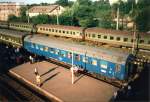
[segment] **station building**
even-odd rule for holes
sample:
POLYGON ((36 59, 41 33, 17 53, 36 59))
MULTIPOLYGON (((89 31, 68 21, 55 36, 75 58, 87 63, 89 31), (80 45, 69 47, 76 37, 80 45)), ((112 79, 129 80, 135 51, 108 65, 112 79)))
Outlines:
POLYGON ((59 5, 49 5, 47 6, 34 6, 27 11, 29 12, 27 12, 30 18, 31 17, 36 16, 40 14, 54 15, 59 15, 63 13, 65 10, 65 8, 59 5))

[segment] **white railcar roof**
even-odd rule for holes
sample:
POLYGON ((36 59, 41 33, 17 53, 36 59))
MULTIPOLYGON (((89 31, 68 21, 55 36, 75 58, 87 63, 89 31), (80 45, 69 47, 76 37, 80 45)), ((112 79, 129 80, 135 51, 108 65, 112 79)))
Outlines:
POLYGON ((33 35, 35 36, 27 36, 25 39, 25 41, 34 43, 50 47, 59 49, 66 50, 72 52, 73 49, 74 53, 77 53, 85 55, 86 53, 86 56, 90 56, 95 58, 102 59, 113 62, 120 64, 125 64, 127 58, 129 54, 127 53, 121 52, 123 51, 112 50, 112 49, 110 50, 102 48, 89 46, 85 45, 81 45, 74 42, 62 41, 57 39, 53 39, 45 36, 37 35, 33 35))
POLYGON ((16 37, 21 37, 26 34, 28 33, 26 32, 17 31, 5 29, 0 29, 0 34, 11 36, 16 37))

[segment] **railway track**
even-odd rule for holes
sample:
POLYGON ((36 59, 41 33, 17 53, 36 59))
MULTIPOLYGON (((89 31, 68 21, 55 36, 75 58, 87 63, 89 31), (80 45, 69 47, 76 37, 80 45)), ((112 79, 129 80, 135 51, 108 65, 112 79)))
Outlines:
MULTIPOLYGON (((10 101, 15 101, 19 102, 24 101, 39 102, 50 102, 50 100, 36 92, 32 89, 28 87, 24 84, 13 78, 8 75, 10 74, 0 74, 0 87, 4 89, 1 91, 5 91, 6 92, 5 95, 9 95, 6 97, 10 96, 10 98, 7 98, 9 102, 10 101)), ((5 99, 4 101, 6 101, 5 99)))

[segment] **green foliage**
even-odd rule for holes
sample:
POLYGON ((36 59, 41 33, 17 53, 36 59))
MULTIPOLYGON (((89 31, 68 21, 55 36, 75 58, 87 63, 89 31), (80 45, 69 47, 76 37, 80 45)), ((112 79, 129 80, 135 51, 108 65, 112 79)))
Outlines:
POLYGON ((21 20, 17 17, 18 16, 13 15, 9 15, 8 17, 8 21, 11 22, 16 22, 21 20))
POLYGON ((49 16, 48 15, 40 14, 40 15, 32 17, 31 20, 32 18, 32 23, 37 24, 45 24, 51 22, 49 20, 49 16))
POLYGON ((56 4, 63 6, 68 6, 69 5, 68 0, 59 0, 55 2, 57 3, 56 4))

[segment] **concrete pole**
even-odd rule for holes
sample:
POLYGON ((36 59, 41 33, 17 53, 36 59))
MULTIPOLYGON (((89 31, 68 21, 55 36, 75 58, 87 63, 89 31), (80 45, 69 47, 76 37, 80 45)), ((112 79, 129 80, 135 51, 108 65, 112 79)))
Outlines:
POLYGON ((59 18, 58 11, 59 7, 55 10, 57 10, 57 25, 59 25, 59 18))
POLYGON ((71 70, 72 80, 72 84, 74 84, 74 69, 73 68, 75 67, 73 66, 74 64, 73 60, 74 62, 73 57, 73 48, 72 50, 72 65, 71 70))
POLYGON ((117 19, 116 30, 120 29, 119 28, 119 7, 118 5, 117 12, 117 19))
POLYGON ((132 50, 132 54, 134 54, 135 47, 136 37, 136 25, 134 23, 134 25, 133 28, 134 26, 133 31, 133 37, 132 50))

